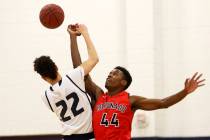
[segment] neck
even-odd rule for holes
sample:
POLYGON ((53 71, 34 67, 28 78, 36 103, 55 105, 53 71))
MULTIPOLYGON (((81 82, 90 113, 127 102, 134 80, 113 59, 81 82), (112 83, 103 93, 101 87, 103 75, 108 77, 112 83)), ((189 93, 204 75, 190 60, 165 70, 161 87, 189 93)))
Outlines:
POLYGON ((113 95, 115 95, 123 91, 123 89, 108 89, 108 94, 112 96, 113 95))
POLYGON ((52 85, 53 85, 59 82, 62 78, 61 78, 60 74, 58 74, 56 79, 54 80, 49 80, 48 82, 52 85))

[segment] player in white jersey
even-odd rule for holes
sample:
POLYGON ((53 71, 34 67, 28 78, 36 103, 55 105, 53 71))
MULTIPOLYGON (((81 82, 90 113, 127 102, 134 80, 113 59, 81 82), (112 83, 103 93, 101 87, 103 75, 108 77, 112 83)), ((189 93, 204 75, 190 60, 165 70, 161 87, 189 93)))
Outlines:
POLYGON ((83 140, 90 139, 94 137, 92 131, 92 113, 90 101, 90 97, 86 94, 85 89, 84 76, 88 74, 98 62, 98 58, 97 53, 93 44, 91 40, 86 25, 76 24, 74 29, 69 26, 68 31, 70 34, 70 40, 74 39, 77 35, 82 34, 86 43, 87 47, 88 55, 88 59, 84 62, 78 67, 61 76, 56 65, 49 56, 42 56, 35 59, 34 64, 34 70, 41 75, 42 79, 43 79, 51 85, 45 92, 42 97, 44 102, 50 110, 54 112, 60 120, 62 125, 63 130, 64 140, 71 139, 71 140, 75 139, 77 140, 81 139, 83 140))

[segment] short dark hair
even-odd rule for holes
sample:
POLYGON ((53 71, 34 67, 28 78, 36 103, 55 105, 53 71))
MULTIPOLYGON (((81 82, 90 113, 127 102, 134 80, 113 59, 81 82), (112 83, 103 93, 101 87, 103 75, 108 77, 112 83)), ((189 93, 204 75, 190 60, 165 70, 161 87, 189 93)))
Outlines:
POLYGON ((57 71, 58 69, 56 65, 49 56, 40 56, 40 57, 35 59, 34 62, 34 70, 38 73, 43 77, 47 77, 53 80, 55 80, 57 77, 57 71))
POLYGON ((127 82, 127 84, 124 88, 125 91, 130 85, 132 81, 132 78, 129 72, 126 68, 119 66, 118 66, 114 68, 117 69, 123 72, 124 77, 127 82))

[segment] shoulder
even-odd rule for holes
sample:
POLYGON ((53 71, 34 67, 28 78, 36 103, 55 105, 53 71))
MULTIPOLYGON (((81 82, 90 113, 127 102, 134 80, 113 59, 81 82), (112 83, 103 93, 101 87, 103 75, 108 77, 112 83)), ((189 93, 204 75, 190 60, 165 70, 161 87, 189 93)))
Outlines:
POLYGON ((145 99, 145 97, 135 95, 131 95, 130 97, 129 95, 129 100, 132 106, 134 106, 138 101, 138 103, 145 99))
POLYGON ((78 67, 70 71, 65 75, 63 77, 65 76, 68 82, 70 80, 73 84, 78 86, 79 87, 83 89, 81 90, 85 90, 84 75, 84 69, 80 66, 78 66, 78 67))
POLYGON ((129 95, 129 100, 132 105, 134 103, 136 99, 135 96, 131 95, 130 97, 129 95))
POLYGON ((48 97, 49 99, 49 97, 51 94, 50 88, 46 90, 42 93, 44 94, 41 94, 42 101, 43 99, 45 101, 48 97))
POLYGON ((78 67, 71 70, 66 73, 66 75, 72 76, 76 75, 74 76, 79 76, 84 77, 84 71, 83 67, 79 66, 78 67))

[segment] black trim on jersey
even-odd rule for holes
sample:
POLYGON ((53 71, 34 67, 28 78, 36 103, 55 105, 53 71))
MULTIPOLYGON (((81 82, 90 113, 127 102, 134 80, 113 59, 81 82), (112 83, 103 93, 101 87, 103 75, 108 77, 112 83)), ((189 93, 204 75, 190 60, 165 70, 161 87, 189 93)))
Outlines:
POLYGON ((59 86, 60 86, 62 82, 62 79, 58 82, 59 86))
POLYGON ((90 102, 90 100, 87 94, 88 93, 84 91, 70 78, 67 74, 66 76, 78 89, 84 93, 85 93, 86 96, 90 104, 92 110, 91 100, 90 102))
POLYGON ((53 86, 50 86, 50 90, 53 91, 54 91, 52 87, 53 86))
POLYGON ((53 111, 51 112, 54 112, 51 105, 47 96, 47 91, 45 91, 45 95, 49 105, 51 110, 53 111))
POLYGON ((68 75, 66 75, 69 80, 79 89, 84 93, 87 93, 81 89, 68 75))
MULTIPOLYGON (((62 83, 62 78, 58 83, 59 87, 62 83)), ((53 91, 54 91, 52 87, 53 86, 50 86, 50 90, 53 91)))

